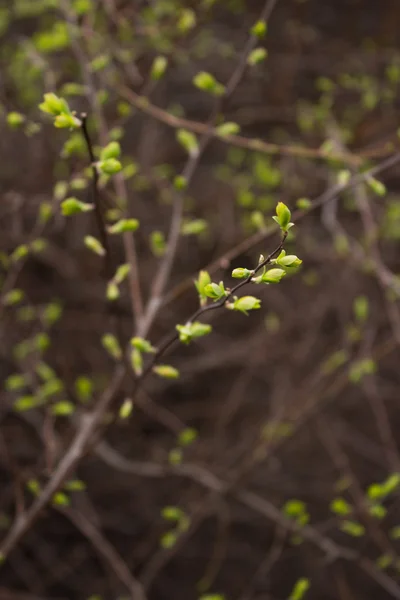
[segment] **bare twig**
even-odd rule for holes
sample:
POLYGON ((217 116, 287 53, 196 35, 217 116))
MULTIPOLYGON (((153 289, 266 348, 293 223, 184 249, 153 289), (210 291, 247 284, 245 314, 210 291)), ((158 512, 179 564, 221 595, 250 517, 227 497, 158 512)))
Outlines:
POLYGON ((99 529, 78 511, 71 508, 66 508, 58 507, 59 512, 65 515, 86 538, 88 539, 99 555, 114 572, 117 577, 125 586, 130 594, 131 600, 146 600, 146 595, 142 585, 132 574, 130 570, 122 558, 113 546, 104 536, 99 529))

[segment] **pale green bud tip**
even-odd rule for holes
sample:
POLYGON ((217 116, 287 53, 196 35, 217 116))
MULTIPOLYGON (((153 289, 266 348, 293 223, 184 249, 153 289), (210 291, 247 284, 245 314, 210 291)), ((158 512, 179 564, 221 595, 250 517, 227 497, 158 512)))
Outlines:
POLYGON ((169 379, 177 379, 179 376, 179 371, 175 368, 170 365, 157 365, 152 368, 154 373, 161 377, 169 379))
POLYGON ((109 159, 118 159, 121 153, 120 144, 115 141, 111 141, 106 147, 102 149, 100 156, 100 160, 102 161, 106 161, 109 159))
POLYGON ((243 296, 243 297, 236 299, 233 304, 232 308, 245 314, 249 311, 259 309, 261 306, 261 300, 255 297, 251 296, 243 296))
POLYGON ((20 113, 16 112, 9 112, 7 116, 7 123, 11 128, 15 128, 15 129, 21 126, 25 121, 25 116, 20 113))
POLYGON ((115 158, 108 158, 108 159, 100 161, 98 164, 99 171, 106 175, 112 175, 116 174, 122 170, 122 166, 120 162, 120 161, 115 158))
POLYGON ((54 124, 56 128, 61 128, 76 129, 81 127, 82 121, 73 115, 64 113, 56 116, 55 119, 54 124))
POLYGON ((61 208, 63 216, 71 216, 79 213, 88 212, 94 209, 94 205, 80 201, 76 197, 71 197, 64 200, 61 204, 61 208))
POLYGON ((204 71, 200 71, 202 72, 197 73, 193 80, 194 85, 199 89, 206 92, 211 93, 218 96, 223 94, 225 90, 224 86, 216 80, 213 75, 204 71))
POLYGON ((276 268, 272 269, 271 269, 265 273, 262 277, 262 282, 265 283, 279 283, 281 280, 286 274, 286 273, 283 269, 276 268))
POLYGON ((125 419, 129 417, 132 412, 133 408, 133 403, 131 399, 125 399, 121 407, 120 406, 119 414, 120 418, 125 419))
POLYGON ((249 277, 253 272, 248 269, 244 268, 237 268, 232 271, 232 277, 241 279, 244 278, 249 277))
POLYGON ((122 219, 117 222, 108 228, 108 232, 111 234, 119 234, 127 232, 133 232, 137 230, 139 226, 139 220, 131 218, 133 219, 122 219))
POLYGON ((64 113, 69 114, 70 110, 68 104, 64 99, 59 97, 53 93, 45 93, 44 96, 44 101, 38 106, 43 112, 56 116, 60 115, 64 113))
POLYGON ((279 202, 276 207, 276 214, 273 218, 278 224, 282 230, 282 231, 286 232, 294 225, 291 222, 290 224, 291 212, 287 206, 283 202, 279 202))

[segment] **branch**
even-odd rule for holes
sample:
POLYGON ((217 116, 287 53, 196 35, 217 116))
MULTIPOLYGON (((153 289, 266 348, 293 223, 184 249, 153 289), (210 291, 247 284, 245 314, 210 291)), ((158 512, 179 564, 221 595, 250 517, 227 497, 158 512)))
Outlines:
POLYGON ((102 534, 99 529, 79 512, 75 509, 58 507, 58 511, 68 518, 83 535, 87 538, 98 553, 112 570, 118 578, 125 586, 129 592, 132 600, 146 600, 146 595, 142 585, 132 574, 129 568, 122 558, 112 545, 102 534))
MULTIPOLYGON (((174 208, 168 240, 166 253, 161 263, 152 285, 150 297, 143 319, 138 328, 138 336, 146 337, 163 302, 162 296, 171 271, 178 246, 183 209, 183 192, 174 191, 174 208)), ((251 35, 242 52, 237 65, 226 85, 224 93, 217 100, 200 141, 198 151, 189 157, 182 174, 188 186, 189 185, 204 152, 214 135, 213 133, 219 115, 233 94, 244 75, 248 64, 248 58, 258 41, 257 36, 251 35)), ((259 21, 266 21, 270 16, 278 0, 267 0, 259 16, 259 21)))
MULTIPOLYGON (((292 220, 297 224, 312 211, 333 200, 339 196, 342 192, 349 190, 361 183, 363 183, 369 178, 380 174, 388 170, 392 167, 400 163, 400 152, 390 156, 379 164, 362 173, 358 173, 349 179, 347 183, 338 183, 330 187, 324 192, 313 200, 311 206, 306 211, 298 210, 294 211, 292 215, 292 220)), ((255 246, 269 238, 276 230, 276 226, 272 225, 264 230, 257 232, 233 247, 233 248, 205 267, 205 270, 212 274, 221 268, 227 268, 232 260, 254 248, 255 246)), ((193 286, 193 277, 197 274, 194 274, 173 288, 165 297, 162 303, 162 308, 169 304, 193 286)))

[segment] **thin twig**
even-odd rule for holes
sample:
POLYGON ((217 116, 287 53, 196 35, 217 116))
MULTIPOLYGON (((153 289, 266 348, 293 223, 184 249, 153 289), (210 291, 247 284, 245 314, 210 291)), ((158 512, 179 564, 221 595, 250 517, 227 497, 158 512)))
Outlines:
POLYGON ((110 260, 110 250, 106 228, 101 208, 98 186, 99 178, 98 171, 96 165, 96 159, 94 153, 93 146, 88 129, 87 120, 87 116, 85 113, 81 115, 81 123, 82 121, 81 129, 86 145, 90 161, 90 164, 92 172, 92 199, 99 233, 101 242, 106 252, 107 262, 110 260))
POLYGON ((146 600, 146 595, 142 585, 132 574, 127 565, 117 551, 96 526, 76 510, 69 508, 58 507, 58 510, 72 522, 75 526, 89 541, 108 566, 112 569, 117 577, 125 586, 130 594, 131 600, 146 600))
MULTIPOLYGON (((168 239, 166 252, 162 260, 158 271, 153 281, 150 297, 143 319, 138 328, 138 335, 145 338, 163 302, 163 294, 170 275, 177 250, 183 213, 183 192, 175 191, 173 201, 174 207, 168 239)), ((258 41, 258 36, 251 34, 242 52, 237 65, 227 83, 223 94, 217 100, 210 116, 204 132, 200 140, 198 150, 195 154, 190 155, 182 173, 187 185, 189 185, 198 166, 204 152, 213 137, 213 133, 218 117, 232 96, 244 75, 248 64, 248 58, 258 41)), ((277 0, 267 0, 259 16, 259 21, 267 21, 276 5, 277 0)))
MULTIPOLYGON (((239 135, 219 135, 217 128, 213 127, 211 131, 212 135, 222 143, 252 151, 272 155, 289 156, 321 160, 337 160, 349 165, 359 166, 366 160, 382 158, 393 152, 393 143, 363 151, 359 150, 351 153, 347 152, 327 151, 322 148, 312 148, 296 145, 281 145, 254 138, 249 138, 239 135)), ((176 116, 150 102, 126 86, 120 84, 117 89, 120 95, 137 109, 174 129, 186 129, 200 135, 206 133, 210 127, 205 123, 176 116)))
MULTIPOLYGON (((307 211, 297 210, 292 213, 292 220, 297 224, 314 210, 333 200, 342 193, 364 182, 369 178, 380 174, 386 171, 400 162, 400 153, 396 153, 370 169, 362 173, 358 173, 349 179, 347 183, 338 183, 330 187, 324 192, 313 200, 310 207, 307 211)), ((213 274, 221 268, 227 268, 233 259, 249 251, 256 246, 267 239, 276 232, 276 226, 272 225, 264 230, 257 232, 236 245, 230 250, 208 265, 204 269, 213 274)), ((162 307, 169 305, 175 299, 192 287, 193 283, 193 278, 198 274, 194 274, 179 284, 168 293, 163 300, 162 307)))

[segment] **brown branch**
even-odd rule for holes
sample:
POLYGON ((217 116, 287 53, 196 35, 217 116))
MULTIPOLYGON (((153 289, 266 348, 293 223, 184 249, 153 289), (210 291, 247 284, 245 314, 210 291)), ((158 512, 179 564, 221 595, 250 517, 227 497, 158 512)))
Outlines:
MULTIPOLYGON (((88 152, 92 174, 92 199, 94 206, 95 215, 100 238, 102 244, 106 252, 106 260, 108 265, 110 265, 110 249, 107 236, 105 223, 101 208, 98 186, 99 178, 98 171, 96 165, 96 159, 94 153, 93 146, 88 129, 87 120, 87 116, 85 113, 81 115, 81 121, 82 123, 81 128, 88 152)), ((109 267, 107 275, 111 275, 109 267)))
POLYGON ((232 489, 231 483, 223 480, 207 469, 191 463, 175 466, 163 466, 156 463, 146 463, 132 462, 120 455, 103 442, 99 452, 96 448, 96 454, 112 467, 120 471, 140 476, 159 478, 174 475, 183 477, 193 481, 211 491, 223 495, 229 495, 254 512, 281 527, 283 531, 290 533, 297 533, 304 539, 321 550, 331 563, 341 559, 355 564, 381 587, 387 591, 396 599, 400 599, 400 588, 397 583, 384 573, 379 570, 372 562, 364 558, 356 551, 338 544, 309 524, 302 526, 289 519, 277 508, 273 504, 256 493, 245 489, 232 489))
POLYGON ((337 160, 349 165, 359 166, 366 160, 382 158, 393 152, 393 144, 387 144, 383 146, 364 151, 359 150, 352 152, 327 151, 322 148, 309 148, 305 146, 293 145, 281 145, 254 138, 249 138, 239 135, 233 135, 219 136, 218 131, 214 126, 211 130, 208 124, 176 116, 153 104, 145 98, 126 86, 118 85, 117 90, 121 96, 138 110, 146 114, 172 128, 177 129, 183 128, 200 135, 210 131, 213 137, 226 144, 269 155, 278 155, 321 160, 337 160))
MULTIPOLYGON (((126 366, 122 364, 117 366, 109 386, 97 402, 93 411, 82 419, 77 432, 69 448, 57 467, 53 475, 40 494, 28 510, 17 518, 0 546, 0 558, 4 560, 39 516, 41 512, 51 501, 53 496, 62 485, 69 474, 83 458, 96 433, 100 431, 103 418, 110 406, 122 384, 127 372, 126 366)), ((145 378, 151 371, 155 362, 178 337, 175 334, 165 342, 134 384, 133 395, 145 378)), ((177 228, 174 224, 171 253, 173 257, 168 259, 167 267, 162 267, 160 276, 156 278, 157 290, 162 288, 166 282, 176 249, 178 238, 176 234, 177 228)), ((221 301, 203 309, 201 313, 197 311, 193 317, 196 318, 206 311, 223 307, 232 294, 251 281, 251 276, 240 283, 221 301)), ((255 273, 268 263, 281 248, 286 236, 285 236, 277 249, 253 271, 255 273)), ((188 160, 187 166, 188 174, 191 177, 198 162, 188 160)), ((230 95, 234 89, 232 82, 238 81, 235 72, 227 86, 230 95)), ((256 43, 255 37, 251 43, 247 44, 243 56, 247 56, 256 43)), ((212 137, 209 132, 203 139, 200 144, 202 151, 212 137)), ((222 97, 216 105, 212 119, 215 119, 223 103, 222 97)), ((262 14, 271 6, 275 6, 275 0, 268 0, 262 14)), ((81 52, 80 46, 76 51, 81 52)), ((241 70, 242 59, 239 65, 241 70)))
MULTIPOLYGON (((292 220, 297 224, 314 210, 335 199, 343 192, 351 189, 361 183, 363 183, 369 178, 380 174, 388 170, 392 167, 400 163, 400 153, 396 153, 370 169, 362 173, 358 173, 350 178, 346 184, 338 183, 330 187, 324 192, 313 200, 311 206, 307 211, 297 210, 292 213, 292 220)), ((264 230, 257 232, 236 245, 230 250, 208 265, 204 269, 213 274, 221 268, 227 268, 232 260, 241 255, 247 252, 270 237, 276 230, 276 226, 272 225, 264 230)), ((162 308, 168 305, 175 299, 192 287, 193 283, 193 278, 198 274, 196 273, 179 284, 166 295, 162 304, 162 308)))
POLYGON ((58 511, 70 520, 75 526, 90 542, 99 555, 111 569, 128 590, 130 594, 131 600, 146 600, 146 595, 142 585, 132 574, 126 563, 108 540, 103 535, 99 529, 78 511, 70 508, 66 508, 58 507, 58 511))
MULTIPOLYGON (((138 328, 138 335, 145 338, 163 302, 162 296, 172 268, 178 245, 183 211, 183 192, 174 191, 174 208, 166 251, 152 285, 150 297, 143 319, 138 328)), ((244 75, 248 64, 248 57, 257 44, 258 37, 251 34, 242 52, 237 65, 227 83, 223 94, 217 99, 202 136, 196 154, 190 155, 182 173, 187 185, 189 185, 198 166, 204 152, 213 137, 213 132, 219 115, 230 99, 244 75)), ((278 0, 267 0, 258 19, 265 22, 270 16, 278 0)))

